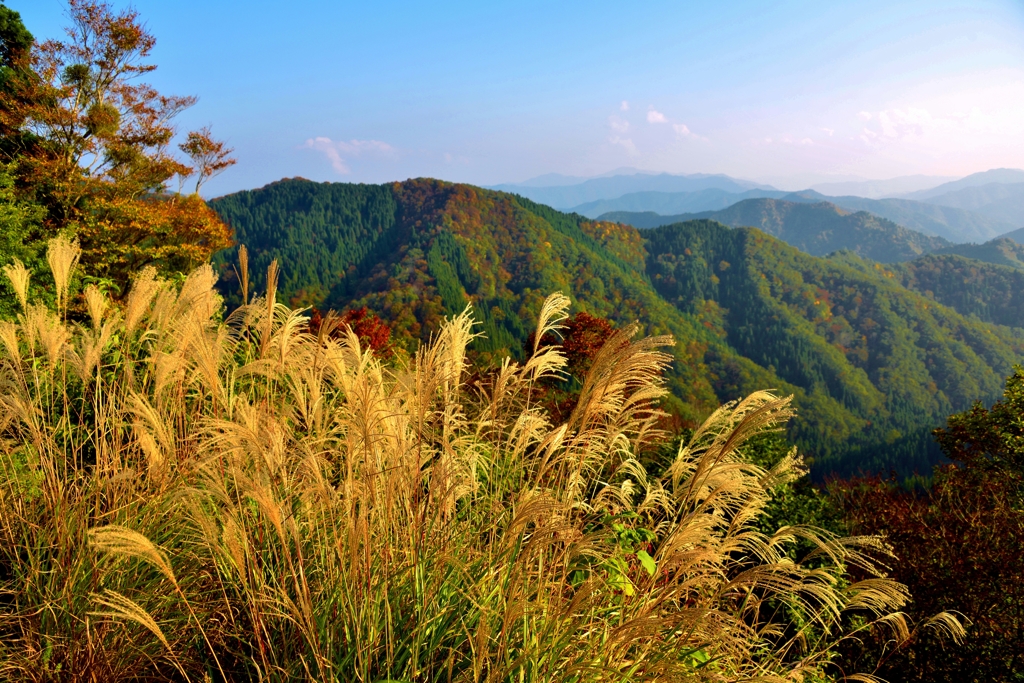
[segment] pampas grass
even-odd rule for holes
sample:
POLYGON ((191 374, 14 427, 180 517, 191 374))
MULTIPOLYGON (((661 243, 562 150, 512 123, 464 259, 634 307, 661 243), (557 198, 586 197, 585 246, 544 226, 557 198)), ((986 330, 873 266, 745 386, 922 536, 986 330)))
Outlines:
MULTIPOLYGON (((585 378, 579 404, 566 422, 557 425, 531 398, 533 384, 566 366, 557 347, 539 347, 522 363, 508 359, 484 381, 468 386, 467 345, 475 335, 470 310, 447 321, 410 359, 385 365, 354 336, 308 335, 305 314, 276 302, 274 263, 265 296, 254 296, 221 323, 212 269, 200 267, 177 289, 148 269, 137 276, 123 306, 114 306, 94 290, 85 293, 90 325, 67 324, 60 315, 23 301, 24 315, 0 328, 0 677, 13 680, 618 681, 632 680, 785 681, 821 678, 836 642, 869 628, 887 628, 898 641, 909 629, 898 610, 908 599, 903 587, 883 577, 884 546, 875 538, 838 538, 816 529, 789 527, 766 537, 753 527, 775 485, 800 474, 795 455, 766 472, 743 459, 744 442, 781 425, 792 415, 789 399, 762 392, 718 409, 681 449, 663 477, 649 475, 635 458, 640 449, 664 437, 655 428, 670 337, 638 339, 636 326, 610 337, 585 378), (795 564, 786 553, 800 539, 813 541, 813 555, 795 564), (845 570, 853 565, 870 579, 851 584, 845 570)), ((557 293, 544 303, 536 340, 564 321, 570 301, 557 293)), ((75 263, 67 245, 50 245, 59 292, 75 263)), ((934 623, 957 633, 957 622, 943 617, 934 623)))

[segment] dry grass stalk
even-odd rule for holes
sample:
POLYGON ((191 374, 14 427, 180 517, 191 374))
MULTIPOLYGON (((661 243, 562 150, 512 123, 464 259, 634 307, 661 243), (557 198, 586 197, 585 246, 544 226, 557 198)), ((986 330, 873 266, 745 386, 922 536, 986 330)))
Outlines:
MULTIPOLYGON (((885 551, 876 539, 840 539, 814 529, 786 528, 767 538, 752 529, 775 484, 799 474, 798 458, 787 458, 769 473, 751 465, 741 455, 746 439, 783 423, 792 413, 788 400, 760 392, 711 415, 662 478, 649 475, 635 458, 639 448, 660 436, 653 428, 669 338, 635 339, 636 328, 620 331, 604 346, 587 377, 579 407, 560 425, 529 399, 537 379, 562 372, 566 361, 556 348, 540 348, 522 364, 508 359, 487 383, 467 388, 466 349, 474 335, 469 310, 451 320, 408 361, 386 366, 349 333, 341 339, 310 336, 301 313, 275 303, 276 262, 268 273, 268 292, 218 323, 211 269, 197 269, 178 291, 146 271, 136 279, 122 311, 99 311, 88 331, 30 304, 23 319, 0 327, 5 354, 0 371, 0 549, 0 592, 0 677, 147 680, 172 667, 188 680, 216 672, 225 679, 374 681, 795 680, 820 675, 851 611, 904 638, 903 588, 881 576, 872 559, 885 551), (798 537, 817 546, 811 563, 793 563, 785 554, 798 537), (848 586, 843 574, 847 565, 859 565, 875 578, 848 586), (649 556, 639 555, 638 536, 649 540, 649 556)), ((537 339, 564 320, 569 299, 555 294, 543 306, 537 339)), ((943 617, 935 624, 956 631, 959 625, 943 617)))

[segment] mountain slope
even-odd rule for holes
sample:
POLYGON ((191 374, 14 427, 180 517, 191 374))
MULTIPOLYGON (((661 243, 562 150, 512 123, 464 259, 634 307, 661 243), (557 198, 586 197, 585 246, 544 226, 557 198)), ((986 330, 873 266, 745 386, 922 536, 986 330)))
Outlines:
POLYGON ((840 419, 825 424, 814 421, 827 411, 820 405, 813 418, 794 428, 795 435, 812 443, 842 442, 851 450, 839 452, 818 448, 819 468, 849 471, 858 464, 906 466, 930 443, 925 425, 938 422, 948 407, 965 404, 970 396, 999 390, 1000 370, 1021 359, 1022 332, 980 323, 904 288, 890 271, 845 253, 830 259, 813 258, 752 229, 731 230, 706 220, 659 227, 647 232, 648 270, 660 294, 684 310, 714 301, 723 313, 722 326, 730 346, 746 358, 776 371, 780 377, 805 389, 812 402, 825 395, 837 400, 844 409, 862 418, 859 433, 844 431, 840 419), (818 430, 810 435, 800 430, 818 430))
POLYGON ((1024 329, 1024 269, 982 262, 955 254, 931 254, 906 263, 890 266, 891 270, 904 286, 965 315, 972 316, 986 322, 1024 329))
POLYGON ((991 264, 1005 266, 1024 271, 1024 245, 1004 236, 982 244, 960 244, 936 250, 935 254, 954 254, 991 264))
MULTIPOLYGON (((253 255, 254 287, 264 286, 257 265, 278 257, 283 267, 281 299, 343 308, 365 305, 389 321, 400 340, 424 339, 442 318, 471 302, 487 337, 474 345, 480 363, 506 352, 519 353, 544 296, 556 290, 571 295, 576 308, 625 324, 639 319, 647 333, 672 333, 678 341, 669 385, 676 399, 669 406, 689 421, 699 419, 720 402, 766 386, 794 396, 801 416, 793 422, 793 435, 804 450, 817 458, 816 472, 864 469, 926 470, 934 455, 926 433, 951 411, 998 395, 1003 377, 1024 348, 1024 333, 974 321, 901 286, 895 275, 804 254, 757 230, 736 230, 705 220, 642 233, 631 227, 564 214, 512 195, 426 179, 379 186, 322 184, 293 180, 211 201, 253 255)), ((225 296, 238 298, 230 251, 218 256, 225 296)))
POLYGON ((944 239, 915 232, 865 212, 850 213, 828 202, 812 204, 769 199, 749 199, 737 203, 723 210, 655 219, 650 214, 640 214, 635 223, 629 214, 620 212, 605 214, 600 219, 625 222, 638 227, 653 227, 690 218, 707 218, 735 227, 756 227, 812 255, 823 255, 842 249, 848 249, 866 258, 883 262, 904 261, 949 245, 944 239))
POLYGON ((1024 244, 1024 228, 1020 228, 1000 236, 1001 238, 1005 238, 1010 239, 1020 244, 1024 244))

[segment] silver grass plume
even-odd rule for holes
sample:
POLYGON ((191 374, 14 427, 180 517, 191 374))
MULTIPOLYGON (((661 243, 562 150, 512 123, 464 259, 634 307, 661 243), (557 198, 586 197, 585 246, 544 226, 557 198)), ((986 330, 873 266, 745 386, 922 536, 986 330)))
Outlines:
POLYGON ((81 250, 78 240, 70 241, 65 236, 58 236, 48 241, 47 260, 56 285, 58 310, 66 307, 66 300, 71 276, 81 256, 81 250))
POLYGON ((23 312, 27 309, 28 286, 31 275, 29 271, 20 260, 15 259, 13 263, 3 267, 4 273, 11 283, 17 296, 23 312))

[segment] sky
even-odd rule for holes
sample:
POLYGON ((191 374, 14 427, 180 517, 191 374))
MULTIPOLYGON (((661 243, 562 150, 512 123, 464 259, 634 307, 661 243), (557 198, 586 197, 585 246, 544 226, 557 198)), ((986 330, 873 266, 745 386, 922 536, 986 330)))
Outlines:
MULTIPOLYGON (((998 167, 1024 168, 1024 0, 856 0, 753 2, 613 2, 602 0, 431 2, 296 0, 289 1, 137 0, 132 3, 158 41, 151 60, 160 67, 146 79, 163 93, 199 96, 199 102, 176 120, 181 132, 208 125, 234 148, 238 164, 207 184, 203 194, 214 196, 298 175, 320 181, 375 183, 424 176, 483 185, 520 181, 550 172, 589 177, 622 167, 673 173, 723 173, 795 190, 819 182, 917 175, 959 176, 998 167)), ((67 10, 63 0, 6 0, 38 40, 61 37, 67 10)))

